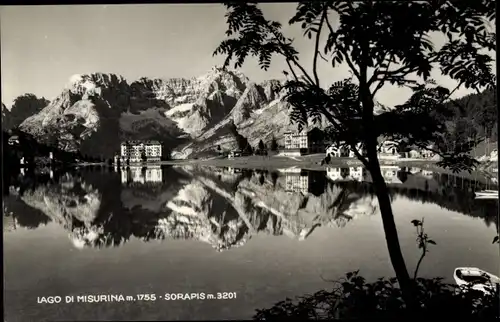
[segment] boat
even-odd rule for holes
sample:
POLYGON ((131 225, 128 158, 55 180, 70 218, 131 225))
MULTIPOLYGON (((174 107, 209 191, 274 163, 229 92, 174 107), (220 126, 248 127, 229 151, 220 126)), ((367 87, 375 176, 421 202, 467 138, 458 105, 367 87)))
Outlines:
POLYGON ((481 190, 483 191, 479 191, 475 192, 475 197, 477 198, 486 199, 484 198, 493 199, 498 199, 499 191, 497 190, 481 190))
POLYGON ((500 284, 500 278, 492 274, 478 268, 470 267, 460 267, 455 269, 454 274, 454 278, 458 286, 470 286, 473 290, 477 290, 482 292, 485 294, 491 294, 495 287, 498 287, 500 284))

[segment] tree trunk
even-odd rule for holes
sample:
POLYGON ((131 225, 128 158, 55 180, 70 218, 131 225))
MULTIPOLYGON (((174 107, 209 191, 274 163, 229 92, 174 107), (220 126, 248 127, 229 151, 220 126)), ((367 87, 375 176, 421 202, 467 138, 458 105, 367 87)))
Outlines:
POLYGON ((412 311, 415 307, 415 298, 413 295, 413 282, 410 278, 400 246, 397 230, 392 211, 391 202, 386 184, 381 172, 377 151, 378 143, 377 139, 380 134, 376 129, 374 117, 374 102, 367 80, 368 45, 366 42, 361 44, 362 55, 364 56, 364 62, 360 68, 359 87, 363 113, 362 118, 364 142, 366 148, 368 163, 368 169, 371 174, 373 185, 379 204, 390 259, 400 286, 403 299, 407 307, 412 311))
POLYGON ((375 192, 378 200, 389 254, 391 262, 400 286, 404 300, 408 308, 414 308, 413 283, 408 272, 400 246, 398 234, 392 210, 391 202, 387 186, 381 172, 379 161, 377 156, 376 147, 372 144, 367 145, 367 151, 369 163, 369 169, 372 179, 375 192))

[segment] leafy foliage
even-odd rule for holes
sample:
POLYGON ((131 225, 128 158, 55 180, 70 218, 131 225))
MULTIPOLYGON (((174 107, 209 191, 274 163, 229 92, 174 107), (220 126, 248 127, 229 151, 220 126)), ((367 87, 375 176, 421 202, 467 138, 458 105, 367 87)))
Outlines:
POLYGON ((257 310, 254 320, 271 320, 275 319, 300 320, 312 319, 316 320, 353 319, 363 318, 372 319, 383 318, 410 319, 430 317, 461 318, 493 318, 498 316, 499 307, 498 296, 498 288, 493 294, 486 295, 469 287, 459 287, 455 285, 444 283, 440 277, 431 279, 419 278, 414 282, 419 306, 417 310, 409 311, 402 300, 402 295, 396 278, 380 278, 376 281, 369 283, 357 271, 346 273, 345 278, 333 281, 333 290, 329 291, 323 290, 310 295, 299 297, 297 302, 289 298, 276 304, 270 309, 257 310))
POLYGON ((471 94, 456 100, 451 101, 444 105, 447 111, 447 115, 438 115, 446 119, 451 132, 457 132, 458 136, 466 132, 470 138, 472 136, 484 137, 496 140, 498 136, 498 112, 496 96, 496 89, 488 89, 478 94, 471 94))
POLYGON ((22 95, 15 98, 11 109, 9 115, 9 129, 14 128, 18 126, 27 118, 37 113, 47 106, 50 102, 43 97, 39 98, 35 95, 30 93, 27 93, 22 95))
POLYGON ((414 279, 417 279, 418 271, 421 264, 425 256, 428 251, 428 244, 435 245, 437 244, 434 240, 430 239, 428 235, 424 232, 424 226, 423 228, 424 221, 423 217, 422 220, 412 220, 411 223, 416 227, 417 233, 417 240, 416 238, 418 248, 422 250, 422 253, 414 273, 414 279))
POLYGON ((262 12, 255 3, 224 3, 229 10, 226 16, 229 27, 225 34, 228 36, 239 33, 239 39, 228 39, 222 42, 213 54, 228 54, 223 67, 228 66, 233 58, 237 58, 233 67, 237 68, 241 67, 249 54, 258 57, 260 67, 267 71, 270 65, 272 54, 278 53, 295 58, 297 58, 298 53, 291 45, 292 40, 284 37, 280 31, 281 23, 274 21, 269 21, 265 19, 262 12))
POLYGON ((433 143, 432 151, 441 155, 442 159, 440 165, 457 171, 472 169, 477 163, 467 154, 479 140, 464 134, 465 124, 460 125, 458 133, 459 143, 451 149, 443 144, 445 127, 444 120, 437 118, 453 91, 437 86, 430 78, 431 69, 438 66, 442 73, 456 80, 460 86, 473 89, 490 88, 495 84, 495 77, 492 71, 492 59, 485 50, 494 51, 496 35, 487 29, 485 19, 496 19, 494 2, 486 0, 476 1, 474 5, 448 1, 433 0, 422 2, 388 1, 330 1, 300 2, 290 24, 300 23, 306 37, 315 39, 312 76, 300 65, 297 52, 292 45, 293 41, 282 34, 280 23, 265 19, 262 10, 254 3, 226 3, 228 28, 226 35, 231 38, 224 40, 213 54, 226 54, 225 67, 235 58, 235 68, 241 67, 248 55, 257 57, 261 68, 267 70, 273 55, 280 55, 285 58, 293 78, 284 84, 287 94, 285 98, 292 105, 291 118, 301 129, 311 119, 316 123, 324 116, 331 123, 328 132, 333 141, 340 141, 354 149, 355 144, 381 134, 407 140, 418 147, 427 148, 433 143), (373 97, 386 83, 413 88, 414 93, 407 103, 378 117, 373 116, 373 97), (349 78, 334 84, 326 91, 321 85, 317 73, 318 55, 325 59, 328 55, 333 68, 345 62, 356 79, 349 78), (440 33, 446 36, 447 42, 437 50, 430 39, 431 33, 440 33), (319 47, 320 35, 325 29, 328 35, 321 54, 319 47), (339 24, 335 29, 329 21, 332 12, 338 15, 339 24), (424 82, 416 81, 412 75, 420 77, 424 82), (373 76, 367 77, 370 69, 373 76))

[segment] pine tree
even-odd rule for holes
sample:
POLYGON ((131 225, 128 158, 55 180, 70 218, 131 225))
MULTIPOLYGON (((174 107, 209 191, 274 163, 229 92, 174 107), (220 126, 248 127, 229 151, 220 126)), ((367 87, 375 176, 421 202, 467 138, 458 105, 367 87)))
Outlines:
POLYGON ((260 140, 258 144, 258 148, 262 153, 265 149, 265 146, 262 140, 260 140))
POLYGON ((272 141, 271 139, 270 150, 272 151, 276 151, 278 150, 278 146, 276 138, 273 135, 272 141))

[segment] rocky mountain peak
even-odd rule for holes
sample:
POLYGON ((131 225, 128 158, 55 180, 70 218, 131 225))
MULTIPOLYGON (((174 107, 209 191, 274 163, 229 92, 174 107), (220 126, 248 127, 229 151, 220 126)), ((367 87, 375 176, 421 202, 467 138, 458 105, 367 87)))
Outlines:
POLYGON ((84 86, 87 84, 93 84, 100 87, 111 87, 118 84, 122 83, 127 81, 121 75, 117 75, 112 73, 106 73, 96 72, 98 73, 84 74, 78 74, 72 75, 69 79, 69 84, 67 85, 73 86, 77 86, 79 85, 84 86))
POLYGON ((269 102, 279 98, 281 87, 284 84, 279 80, 267 80, 259 84, 260 86, 263 90, 265 95, 269 102))
POLYGON ((196 81, 203 92, 209 94, 215 91, 219 90, 224 91, 226 95, 234 97, 238 99, 241 95, 249 82, 249 79, 241 73, 234 71, 227 70, 220 68, 214 67, 211 71, 197 78, 196 77, 196 81))
POLYGON ((67 90, 74 94, 81 95, 82 99, 90 99, 96 97, 101 97, 107 93, 113 92, 114 93, 119 92, 128 93, 129 87, 126 81, 122 76, 110 73, 93 73, 91 74, 76 74, 70 77, 69 82, 66 86, 67 90))
POLYGON ((245 90, 237 102, 232 112, 234 124, 238 125, 243 122, 249 118, 252 111, 260 109, 262 106, 262 104, 268 101, 263 89, 263 88, 252 82, 249 82, 245 90))

